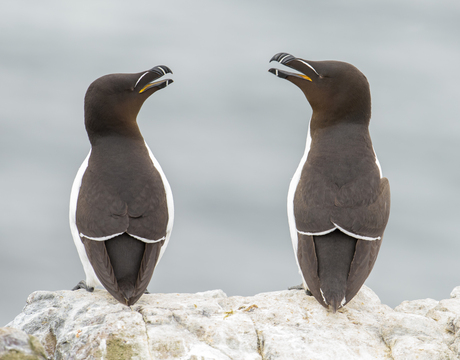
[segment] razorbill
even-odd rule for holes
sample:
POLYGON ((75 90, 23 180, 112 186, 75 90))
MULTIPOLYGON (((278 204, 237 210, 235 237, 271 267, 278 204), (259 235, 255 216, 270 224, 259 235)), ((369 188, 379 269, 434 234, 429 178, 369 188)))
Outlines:
POLYGON ((70 202, 70 227, 75 244, 86 275, 86 281, 81 281, 73 290, 83 288, 90 291, 100 284, 118 301, 127 305, 133 305, 146 290, 154 271, 168 244, 174 220, 173 198, 170 186, 160 166, 142 137, 136 119, 144 101, 154 93, 172 83, 171 79, 157 80, 172 71, 167 67, 162 65, 143 72, 132 74, 112 74, 100 77, 89 86, 84 101, 85 126, 91 146, 90 152, 79 169, 72 187, 70 202))
POLYGON ((337 61, 307 61, 285 53, 278 53, 269 61, 276 61, 299 72, 295 73, 272 68, 270 72, 297 85, 304 93, 313 110, 308 131, 306 149, 289 187, 287 204, 290 232, 297 263, 302 276, 304 289, 308 289, 320 304, 335 311, 349 302, 357 293, 370 273, 376 260, 390 212, 390 188, 388 180, 384 178, 370 138, 369 125, 371 114, 371 99, 369 85, 365 76, 354 65, 337 61))

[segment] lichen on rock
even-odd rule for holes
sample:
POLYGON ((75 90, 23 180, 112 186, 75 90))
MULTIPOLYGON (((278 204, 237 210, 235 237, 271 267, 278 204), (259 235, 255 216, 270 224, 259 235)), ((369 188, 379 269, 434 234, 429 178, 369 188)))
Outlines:
POLYGON ((46 360, 47 358, 45 350, 39 340, 34 336, 26 334, 25 332, 14 328, 5 327, 0 329, 0 360, 46 360))

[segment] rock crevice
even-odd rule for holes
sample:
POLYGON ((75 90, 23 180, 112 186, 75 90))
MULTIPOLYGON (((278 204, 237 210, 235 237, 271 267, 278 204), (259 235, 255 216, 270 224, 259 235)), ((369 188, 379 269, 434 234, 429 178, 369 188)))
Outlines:
POLYGON ((148 360, 154 360, 151 353, 150 352, 150 348, 148 345, 150 342, 149 336, 148 333, 148 328, 147 323, 141 310, 143 309, 141 308, 136 311, 141 315, 141 316, 144 323, 145 329, 146 339, 147 337, 147 348, 149 356, 148 360))

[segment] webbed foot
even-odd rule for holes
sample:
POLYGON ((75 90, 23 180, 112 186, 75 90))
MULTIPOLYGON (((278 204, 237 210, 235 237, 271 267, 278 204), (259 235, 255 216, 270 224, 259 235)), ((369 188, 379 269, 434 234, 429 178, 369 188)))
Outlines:
POLYGON ((84 280, 81 280, 73 289, 72 287, 72 291, 78 290, 80 289, 84 289, 89 292, 93 292, 94 291, 94 287, 89 287, 84 280))
POLYGON ((288 286, 288 290, 304 290, 304 288, 303 284, 299 284, 301 285, 297 285, 289 287, 288 286))
POLYGON ((305 289, 303 285, 304 284, 301 284, 299 285, 288 287, 288 290, 304 290, 307 296, 313 296, 313 295, 309 289, 305 289))

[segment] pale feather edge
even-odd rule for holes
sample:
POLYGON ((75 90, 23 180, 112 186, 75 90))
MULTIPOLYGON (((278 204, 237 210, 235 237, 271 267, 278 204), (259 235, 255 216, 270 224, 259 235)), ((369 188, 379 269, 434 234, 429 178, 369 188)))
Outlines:
MULTIPOLYGON (((121 233, 118 233, 106 236, 98 237, 94 237, 88 236, 82 233, 79 233, 80 237, 84 237, 90 240, 97 241, 106 241, 116 237, 122 234, 126 232, 120 232, 121 233)), ((156 240, 152 240, 135 235, 132 234, 128 232, 127 231, 126 233, 132 237, 145 243, 156 243, 161 241, 165 239, 165 236, 161 238, 156 240)))

